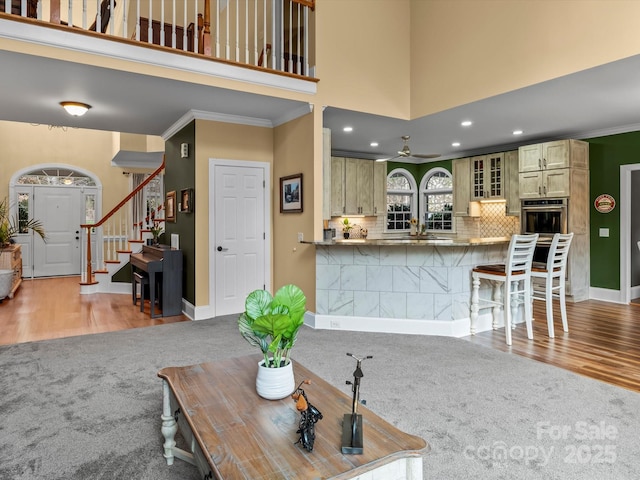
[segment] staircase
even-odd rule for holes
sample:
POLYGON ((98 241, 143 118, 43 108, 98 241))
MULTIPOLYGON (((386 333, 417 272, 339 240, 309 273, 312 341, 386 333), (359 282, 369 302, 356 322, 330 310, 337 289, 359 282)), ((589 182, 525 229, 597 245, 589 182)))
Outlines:
POLYGON ((153 238, 151 227, 162 227, 164 223, 164 192, 162 174, 165 164, 163 159, 162 165, 148 177, 133 189, 131 193, 126 197, 99 221, 94 224, 82 224, 82 259, 80 289, 80 294, 101 293, 131 293, 131 282, 113 281, 113 276, 129 263, 130 254, 140 252, 147 239, 153 238))

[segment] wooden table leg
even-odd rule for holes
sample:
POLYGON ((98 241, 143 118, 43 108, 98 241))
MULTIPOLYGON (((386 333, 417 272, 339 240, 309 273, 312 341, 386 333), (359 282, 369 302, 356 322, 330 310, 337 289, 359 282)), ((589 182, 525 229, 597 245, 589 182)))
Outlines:
POLYGON ((161 416, 162 422, 161 432, 165 439, 163 446, 164 448, 164 453, 163 455, 168 465, 172 465, 174 460, 174 454, 173 450, 176 444, 175 439, 175 435, 178 429, 176 421, 171 411, 170 396, 170 391, 168 383, 163 379, 163 411, 161 416))

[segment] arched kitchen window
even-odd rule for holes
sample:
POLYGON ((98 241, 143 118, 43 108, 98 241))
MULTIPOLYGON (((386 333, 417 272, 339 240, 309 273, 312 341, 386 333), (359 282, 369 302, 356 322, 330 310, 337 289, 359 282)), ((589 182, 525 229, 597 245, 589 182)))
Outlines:
POLYGON ((387 220, 386 231, 391 232, 409 231, 411 218, 417 218, 417 185, 412 175, 405 169, 399 168, 391 171, 387 177, 387 220))
POLYGON ((451 232, 454 230, 453 219, 453 183, 451 173, 445 169, 440 167, 436 167, 428 171, 423 177, 420 186, 420 209, 422 213, 419 223, 425 225, 427 231, 446 231, 451 232))

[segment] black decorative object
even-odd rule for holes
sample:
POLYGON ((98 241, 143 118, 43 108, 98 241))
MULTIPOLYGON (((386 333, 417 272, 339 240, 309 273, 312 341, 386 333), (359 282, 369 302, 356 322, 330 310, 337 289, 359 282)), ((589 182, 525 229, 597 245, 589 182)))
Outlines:
POLYGON ((300 439, 295 443, 300 443, 307 451, 312 451, 315 439, 315 423, 319 420, 323 418, 322 414, 316 407, 309 403, 306 394, 302 388, 301 389, 302 384, 311 384, 310 380, 305 380, 300 383, 292 395, 292 397, 296 402, 296 408, 301 414, 299 428, 296 433, 300 433, 300 439))
POLYGON ((366 401, 360 402, 359 395, 360 379, 364 376, 361 367, 362 360, 374 358, 370 356, 359 357, 348 352, 347 355, 353 357, 357 362, 356 368, 353 374, 354 378, 353 382, 347 380, 345 384, 352 385, 353 397, 351 414, 345 414, 343 418, 342 445, 342 454, 363 454, 363 440, 362 415, 357 413, 357 407, 359 403, 366 404, 366 401))

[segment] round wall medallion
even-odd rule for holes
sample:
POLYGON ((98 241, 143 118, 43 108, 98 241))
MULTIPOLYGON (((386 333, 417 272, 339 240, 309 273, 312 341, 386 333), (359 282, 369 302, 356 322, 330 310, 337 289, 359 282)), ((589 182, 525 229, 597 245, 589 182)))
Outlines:
POLYGON ((616 203, 614 198, 610 195, 606 194, 601 194, 594 200, 594 205, 597 211, 601 213, 607 213, 611 212, 614 208, 616 203))

